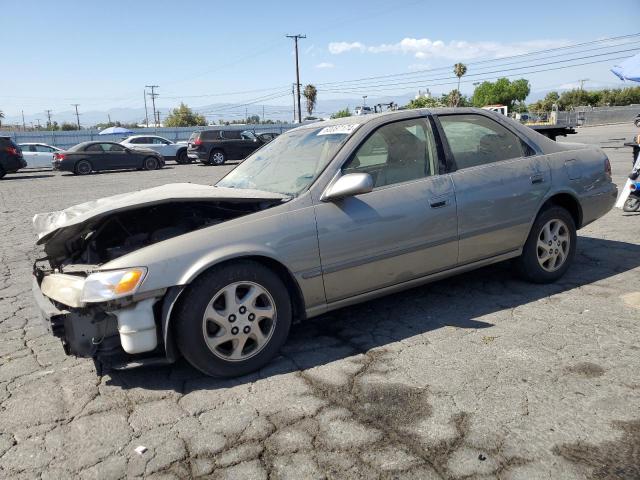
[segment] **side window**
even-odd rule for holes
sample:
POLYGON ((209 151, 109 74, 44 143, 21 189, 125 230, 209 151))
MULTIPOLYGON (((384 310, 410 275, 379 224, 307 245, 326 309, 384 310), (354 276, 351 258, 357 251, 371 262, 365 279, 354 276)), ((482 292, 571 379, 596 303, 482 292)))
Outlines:
POLYGON ((158 145, 166 145, 167 143, 166 141, 158 137, 152 137, 151 142, 148 143, 150 143, 158 145))
POLYGON ((222 133, 222 137, 226 140, 234 140, 241 139, 241 132, 236 130, 230 130, 228 131, 223 131, 222 133))
POLYGON ((42 153, 51 153, 53 150, 49 147, 42 145, 37 145, 33 147, 35 147, 35 151, 42 153))
POLYGON ((90 152, 103 152, 102 144, 91 144, 85 148, 85 151, 90 152))
POLYGON ((120 145, 108 143, 103 143, 105 144, 101 144, 103 151, 108 152, 122 152, 124 151, 124 147, 120 146, 120 145))
POLYGON ((343 173, 365 172, 372 175, 375 187, 380 187, 422 178, 433 175, 437 173, 437 154, 434 137, 429 125, 424 119, 411 119, 397 122, 380 127, 363 142, 343 168, 343 173))
POLYGON ((458 169, 468 168, 505 160, 517 158, 533 153, 531 148, 527 146, 527 151, 523 148, 525 144, 515 135, 498 123, 482 115, 466 114, 464 115, 444 115, 438 117, 440 121, 458 169))

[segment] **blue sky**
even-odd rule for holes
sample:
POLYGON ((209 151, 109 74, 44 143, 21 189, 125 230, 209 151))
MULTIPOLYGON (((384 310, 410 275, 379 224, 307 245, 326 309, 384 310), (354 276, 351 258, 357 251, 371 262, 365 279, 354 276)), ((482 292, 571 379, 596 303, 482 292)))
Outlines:
MULTIPOLYGON (((83 110, 106 110, 110 108, 140 108, 145 84, 160 84, 158 105, 169 108, 182 100, 195 107, 224 101, 241 103, 263 97, 258 103, 289 106, 292 97, 286 94, 294 80, 292 41, 284 37, 288 33, 305 33, 308 38, 300 41, 301 82, 319 84, 320 99, 363 95, 367 88, 342 94, 339 87, 320 87, 324 83, 448 66, 460 60, 466 63, 608 37, 640 32, 640 2, 636 0, 609 0, 604 7, 602 0, 516 2, 512 1, 466 1, 388 0, 299 2, 167 1, 58 1, 0 0, 3 21, 0 36, 3 66, 0 78, 0 109, 12 117, 24 109, 25 113, 68 110, 71 103, 80 103, 83 110)), ((589 78, 588 86, 623 86, 608 70, 610 63, 604 63, 524 76, 530 79, 533 91, 575 85, 578 79, 589 78)), ((398 85, 397 94, 417 90, 420 85, 398 85)), ((394 95, 393 85, 382 91, 371 90, 371 95, 394 95)), ((438 94, 453 87, 436 85, 430 89, 438 94)), ((472 92, 471 81, 462 85, 463 92, 472 92)), ((640 40, 624 48, 640 47, 640 40)))

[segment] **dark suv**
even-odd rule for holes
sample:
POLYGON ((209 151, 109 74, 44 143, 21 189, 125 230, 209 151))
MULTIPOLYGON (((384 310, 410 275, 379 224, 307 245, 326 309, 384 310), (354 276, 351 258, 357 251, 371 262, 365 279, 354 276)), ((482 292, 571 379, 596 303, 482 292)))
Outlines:
POLYGON ((190 137, 188 143, 187 155, 190 159, 197 160, 203 163, 217 165, 222 165, 228 160, 244 159, 249 155, 266 143, 252 132, 248 130, 243 131, 237 130, 211 129, 193 133, 190 137))
POLYGON ((9 137, 4 137, 0 136, 0 178, 2 178, 8 173, 13 173, 27 166, 27 162, 24 160, 22 152, 19 146, 9 137))

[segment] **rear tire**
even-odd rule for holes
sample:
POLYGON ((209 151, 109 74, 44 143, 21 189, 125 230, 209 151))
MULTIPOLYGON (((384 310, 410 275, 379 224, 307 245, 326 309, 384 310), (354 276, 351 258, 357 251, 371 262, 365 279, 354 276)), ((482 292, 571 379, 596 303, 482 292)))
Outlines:
POLYGON ((4 178, 4 177, 6 174, 6 172, 3 167, 0 166, 0 179, 4 178))
POLYGON ((186 291, 177 308, 173 326, 178 346, 184 357, 197 369, 208 375, 216 377, 233 377, 247 374, 261 368, 273 358, 287 339, 292 319, 292 305, 286 286, 277 274, 259 263, 247 260, 242 260, 210 269, 195 280, 186 291))
POLYGON ((143 168, 146 170, 154 170, 158 169, 159 165, 159 163, 157 159, 153 157, 148 157, 144 159, 143 164, 143 168))
POLYGON ((176 160, 178 164, 186 164, 191 163, 191 161, 188 156, 187 153, 186 149, 179 151, 177 155, 176 160))
POLYGON ((640 127, 640 119, 636 119, 634 122, 634 123, 636 127, 640 127))
POLYGON ((226 161, 226 154, 221 150, 216 149, 218 150, 213 150, 210 155, 209 162, 210 164, 218 166, 223 165, 226 161))
POLYGON ((539 213, 532 227, 520 257, 516 259, 515 264, 518 274, 525 280, 536 283, 552 283, 563 276, 572 262, 575 255, 577 240, 576 227, 573 218, 569 212, 562 207, 552 206, 539 213))
POLYGON ((87 175, 93 172, 92 164, 87 160, 81 160, 75 164, 74 173, 77 175, 87 175))
POLYGON ((623 206, 623 211, 626 212, 636 212, 640 210, 640 199, 639 197, 634 195, 630 195, 626 200, 623 206))

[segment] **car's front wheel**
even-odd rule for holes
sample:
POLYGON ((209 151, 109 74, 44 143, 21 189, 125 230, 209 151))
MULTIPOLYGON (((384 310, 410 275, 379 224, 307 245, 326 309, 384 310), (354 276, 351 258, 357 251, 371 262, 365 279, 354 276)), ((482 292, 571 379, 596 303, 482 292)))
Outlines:
POLYGON ((178 164, 186 164, 191 163, 191 159, 188 157, 186 149, 184 149, 178 152, 176 160, 178 164))
POLYGON ((562 207, 553 206, 542 211, 535 220, 520 257, 516 261, 516 267, 519 273, 524 279, 537 283, 551 283, 562 277, 571 264, 575 255, 577 239, 575 223, 570 213, 562 207))
POLYGON ((143 164, 143 168, 146 170, 153 170, 158 169, 160 164, 159 163, 157 159, 153 157, 148 157, 144 159, 143 164))
POLYGON ((261 368, 275 356, 287 338, 292 318, 291 302, 286 287, 278 275, 261 264, 251 261, 239 261, 213 268, 198 278, 185 292, 176 313, 174 330, 179 348, 185 358, 195 367, 207 375, 218 377, 232 377, 246 374, 261 368))
POLYGON ((6 172, 2 166, 0 166, 0 179, 2 179, 6 174, 6 172))

